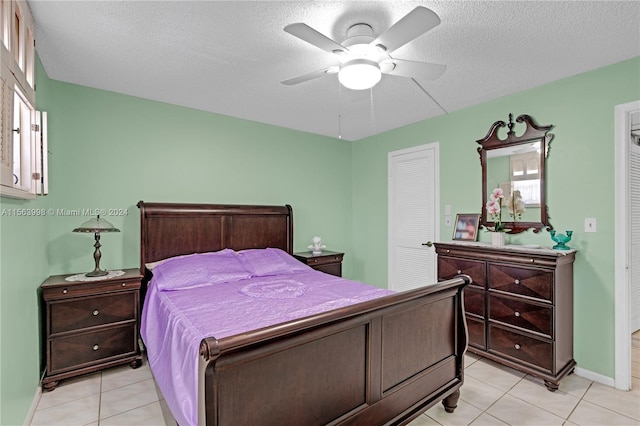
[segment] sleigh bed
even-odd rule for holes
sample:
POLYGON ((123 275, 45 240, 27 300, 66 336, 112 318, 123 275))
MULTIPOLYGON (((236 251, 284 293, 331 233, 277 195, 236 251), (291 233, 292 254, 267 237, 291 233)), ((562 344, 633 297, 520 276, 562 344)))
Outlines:
MULTIPOLYGON (((180 291, 158 291, 153 287, 160 279, 160 269, 211 254, 223 256, 251 254, 275 256, 276 252, 287 266, 287 283, 328 280, 328 274, 305 269, 290 262, 293 245, 293 220, 291 206, 257 206, 149 203, 140 201, 141 227, 141 266, 148 288, 144 297, 142 333, 152 373, 180 426, 191 424, 210 425, 365 425, 406 424, 441 400, 448 413, 455 409, 463 380, 463 356, 468 344, 462 290, 471 280, 465 275, 398 294, 346 280, 345 284, 358 286, 374 295, 334 309, 313 311, 289 320, 236 333, 198 336, 197 331, 206 325, 217 326, 215 305, 190 306, 189 314, 178 309, 178 303, 164 297, 179 295, 206 302, 202 287, 180 291), (180 351, 169 347, 165 341, 172 332, 177 340, 190 338, 195 349, 180 351), (193 370, 193 392, 183 392, 179 381, 190 375, 193 370), (157 298, 166 299, 162 309, 153 308, 157 298)), ((256 287, 252 281, 240 277, 238 282, 220 284, 219 290, 228 285, 241 285, 241 291, 256 287)), ((342 286, 342 278, 332 277, 323 285, 324 292, 342 286)), ((262 278, 274 284, 275 271, 262 278)), ((253 312, 243 312, 238 317, 251 317, 253 312)), ((298 287, 289 286, 284 290, 298 292, 298 287)))

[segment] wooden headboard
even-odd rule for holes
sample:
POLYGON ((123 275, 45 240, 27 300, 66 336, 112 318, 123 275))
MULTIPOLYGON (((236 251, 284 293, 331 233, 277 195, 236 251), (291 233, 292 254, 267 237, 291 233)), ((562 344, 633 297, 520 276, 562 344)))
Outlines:
POLYGON ((141 273, 145 273, 145 264, 151 262, 179 255, 215 251, 227 248, 238 250, 250 248, 279 248, 289 253, 293 253, 293 224, 292 209, 290 205, 277 206, 193 204, 171 203, 148 203, 141 200, 137 205, 140 210, 141 218, 140 228, 141 236, 141 273))

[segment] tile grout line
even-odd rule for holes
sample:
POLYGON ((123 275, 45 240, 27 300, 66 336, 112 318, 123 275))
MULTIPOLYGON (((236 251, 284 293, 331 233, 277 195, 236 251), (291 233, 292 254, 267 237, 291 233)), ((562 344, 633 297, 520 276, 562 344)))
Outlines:
POLYGON ((103 372, 100 372, 100 386, 98 410, 98 416, 97 425, 100 426, 101 420, 101 409, 102 399, 103 379, 103 372))

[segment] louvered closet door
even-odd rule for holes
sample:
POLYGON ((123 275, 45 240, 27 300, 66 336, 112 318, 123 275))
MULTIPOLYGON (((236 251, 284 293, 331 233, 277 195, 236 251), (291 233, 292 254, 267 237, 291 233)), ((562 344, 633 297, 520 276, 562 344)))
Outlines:
POLYGON ((424 245, 438 240, 438 171, 439 155, 437 143, 389 153, 389 288, 400 291, 416 288, 436 282, 436 261, 435 248, 424 245))
POLYGON ((631 303, 631 324, 632 332, 636 331, 640 329, 640 146, 631 143, 629 155, 630 220, 631 260, 630 259, 631 303))

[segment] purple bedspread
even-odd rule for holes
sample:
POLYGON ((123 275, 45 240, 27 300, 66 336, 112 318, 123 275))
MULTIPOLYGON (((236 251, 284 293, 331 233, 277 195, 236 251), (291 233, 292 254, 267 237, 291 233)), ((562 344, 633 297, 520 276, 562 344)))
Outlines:
POLYGON ((158 290, 155 279, 151 281, 145 300, 141 324, 141 334, 147 349, 147 355, 151 369, 168 405, 180 426, 197 425, 198 354, 200 341, 207 337, 222 338, 384 296, 394 292, 357 282, 336 277, 313 270, 309 268, 281 274, 206 285, 176 291, 158 290))

